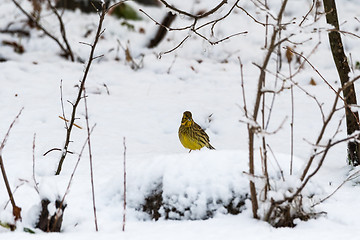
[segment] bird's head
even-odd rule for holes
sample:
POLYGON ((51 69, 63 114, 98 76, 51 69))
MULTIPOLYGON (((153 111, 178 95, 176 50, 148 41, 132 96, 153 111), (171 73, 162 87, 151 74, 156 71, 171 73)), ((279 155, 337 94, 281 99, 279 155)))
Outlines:
POLYGON ((187 127, 191 126, 193 122, 192 115, 190 111, 185 111, 183 114, 181 125, 187 126, 187 127))

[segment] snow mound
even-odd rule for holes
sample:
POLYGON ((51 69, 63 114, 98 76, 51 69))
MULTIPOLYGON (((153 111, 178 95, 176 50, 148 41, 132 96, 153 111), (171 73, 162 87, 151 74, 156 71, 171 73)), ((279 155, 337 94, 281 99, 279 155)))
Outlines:
POLYGON ((244 205, 248 195, 248 177, 242 173, 247 170, 247 153, 239 151, 211 151, 203 150, 200 152, 195 152, 183 154, 157 156, 149 158, 146 157, 134 160, 129 159, 129 167, 127 171, 128 176, 128 206, 146 214, 142 216, 145 219, 151 218, 156 220, 160 218, 169 219, 206 219, 212 217, 217 213, 228 214, 226 213, 236 214, 240 213, 244 205))

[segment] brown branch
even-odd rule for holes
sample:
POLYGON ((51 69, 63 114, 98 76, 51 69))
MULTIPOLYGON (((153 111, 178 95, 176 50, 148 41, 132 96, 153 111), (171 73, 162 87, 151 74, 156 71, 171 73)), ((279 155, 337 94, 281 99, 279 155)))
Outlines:
POLYGON ((59 22, 60 28, 60 32, 62 36, 62 38, 65 44, 67 52, 67 56, 69 56, 72 62, 73 61, 74 63, 74 57, 73 53, 69 44, 66 36, 66 32, 64 24, 62 18, 55 7, 51 4, 51 0, 47 0, 49 6, 53 12, 56 16, 59 22))
POLYGON ((33 175, 34 187, 37 193, 39 194, 39 190, 38 185, 35 174, 35 145, 36 133, 34 133, 33 140, 32 153, 33 157, 32 155, 33 160, 32 158, 33 161, 32 172, 33 170, 32 175, 33 175))
POLYGON ((238 57, 240 67, 241 81, 241 86, 243 99, 244 107, 245 117, 248 118, 248 113, 246 101, 245 91, 244 82, 243 69, 243 65, 240 57, 238 57))
POLYGON ((351 32, 341 30, 337 29, 329 29, 326 31, 331 32, 337 32, 353 36, 357 38, 360 38, 360 36, 351 32))
MULTIPOLYGON (((60 203, 60 208, 59 206, 60 210, 64 204, 65 200, 65 199, 67 195, 70 191, 70 187, 74 176, 80 161, 84 150, 87 144, 89 138, 87 137, 80 151, 77 161, 75 165, 72 173, 69 180, 67 187, 63 196, 60 203)), ((54 228, 57 224, 57 222, 59 218, 55 218, 55 223, 53 225, 54 228)), ((91 134, 96 126, 96 124, 94 124, 94 125, 91 129, 90 134, 91 134)))
POLYGON ((285 179, 282 168, 281 167, 272 149, 268 143, 267 146, 269 149, 277 165, 277 166, 279 169, 281 176, 281 177, 284 183, 285 181, 285 179))
POLYGON ((240 6, 236 6, 243 11, 247 15, 256 23, 260 24, 260 25, 264 26, 273 25, 271 24, 263 23, 259 21, 250 14, 243 8, 240 6))
POLYGON ((77 107, 81 100, 83 96, 83 91, 85 88, 85 84, 94 56, 95 49, 100 38, 100 36, 102 32, 102 26, 107 10, 105 4, 102 4, 102 9, 100 14, 98 27, 93 44, 91 46, 91 50, 89 55, 88 62, 86 66, 82 80, 81 80, 79 89, 77 97, 74 104, 72 104, 72 112, 69 124, 67 130, 65 142, 62 152, 62 155, 59 161, 59 162, 55 175, 59 175, 62 169, 62 165, 66 157, 68 152, 68 148, 71 141, 71 135, 74 124, 76 117, 76 115, 77 107))
MULTIPOLYGON (((55 41, 62 51, 63 51, 65 57, 66 56, 70 56, 68 50, 62 45, 58 39, 47 30, 39 23, 37 19, 36 19, 23 9, 19 3, 15 0, 12 0, 12 1, 24 15, 28 18, 30 22, 34 23, 37 27, 43 31, 45 35, 46 35, 55 41)), ((73 59, 72 60, 73 62, 73 59)))
POLYGON ((0 33, 11 34, 16 34, 22 36, 29 37, 30 35, 29 31, 28 31, 21 29, 15 29, 11 30, 7 29, 2 29, 1 31, 0 29, 0 33))
POLYGON ((196 31, 193 32, 205 40, 211 45, 215 45, 220 43, 233 37, 236 36, 244 34, 245 34, 249 33, 246 31, 233 34, 221 39, 217 41, 212 41, 206 37, 202 35, 196 31))
POLYGON ((162 41, 166 34, 171 24, 175 19, 176 18, 176 14, 171 13, 173 12, 168 12, 161 24, 157 24, 160 26, 157 31, 154 37, 152 38, 147 46, 149 48, 153 48, 155 47, 162 41))
POLYGON ((51 149, 44 153, 43 156, 45 156, 49 153, 53 151, 62 151, 62 149, 58 148, 55 148, 51 149))
POLYGON ((125 136, 123 139, 124 154, 123 152, 123 174, 124 188, 124 192, 123 196, 124 200, 123 209, 123 224, 122 229, 123 233, 125 231, 126 217, 126 188, 127 184, 126 183, 126 147, 125 136))
POLYGON ((324 161, 328 152, 331 147, 331 139, 329 139, 327 145, 319 162, 317 166, 311 174, 307 176, 308 177, 304 180, 303 181, 301 185, 291 196, 287 197, 286 197, 282 200, 274 201, 272 198, 271 203, 271 205, 266 215, 266 219, 268 220, 272 213, 272 212, 275 208, 276 207, 284 203, 285 202, 292 202, 301 192, 307 184, 312 177, 317 174, 323 164, 324 161))
MULTIPOLYGON (((332 118, 335 112, 337 103, 340 96, 340 90, 337 94, 333 104, 333 106, 330 112, 321 129, 316 142, 315 145, 318 145, 322 139, 326 129, 327 129, 328 125, 332 118)), ((313 154, 308 161, 307 165, 306 166, 300 179, 302 182, 305 178, 305 176, 306 176, 315 157, 315 155, 313 154)), ((331 143, 330 141, 329 145, 331 143)))
MULTIPOLYGON (((278 28, 274 27, 274 29, 266 56, 265 56, 262 67, 261 67, 258 81, 257 92, 254 108, 253 112, 251 117, 253 121, 257 122, 256 121, 258 114, 260 103, 261 98, 263 95, 261 90, 265 82, 265 70, 269 62, 270 57, 275 49, 277 44, 275 42, 278 34, 281 30, 280 25, 282 20, 282 16, 284 12, 287 2, 287 0, 284 0, 279 11, 278 16, 278 28)), ((249 173, 254 175, 254 136, 255 132, 253 128, 249 124, 248 126, 249 150, 249 173)), ((258 205, 255 184, 253 181, 250 181, 250 190, 252 205, 253 218, 258 218, 257 209, 258 211, 258 205)))
POLYGON ((343 185, 349 181, 353 180, 355 178, 359 177, 360 170, 357 171, 346 178, 333 192, 326 197, 322 199, 318 202, 312 205, 312 207, 313 207, 321 203, 322 203, 334 195, 343 185))
POLYGON ((138 10, 144 14, 157 25, 167 29, 169 31, 180 31, 188 29, 192 27, 194 25, 192 24, 190 25, 185 27, 179 28, 173 28, 169 26, 165 25, 161 23, 160 23, 153 18, 143 10, 141 9, 138 10))
MULTIPOLYGON (((322 75, 315 67, 306 57, 299 53, 291 49, 290 50, 291 52, 299 56, 305 60, 313 69, 321 78, 335 93, 335 94, 339 94, 338 93, 331 85, 322 75)), ((348 106, 347 102, 340 94, 339 97, 343 102, 345 106, 352 114, 357 124, 360 125, 360 123, 358 117, 357 118, 356 113, 352 112, 350 106, 348 106)), ((339 89, 344 92, 347 88, 351 86, 351 82, 350 80, 350 84, 345 83, 343 88, 339 89)))
POLYGON ((65 128, 68 129, 68 125, 66 119, 65 111, 64 107, 63 94, 63 89, 62 85, 63 81, 61 78, 60 91, 60 96, 61 106, 63 119, 65 124, 65 128))
POLYGON ((161 55, 167 54, 174 51, 180 47, 189 37, 190 39, 190 35, 187 35, 178 45, 173 48, 169 50, 164 52, 160 52, 159 55, 159 59, 163 56, 161 55))
POLYGON ((15 221, 23 219, 21 217, 21 208, 16 205, 14 197, 12 193, 8 179, 6 173, 4 163, 2 156, 2 151, 5 146, 7 140, 9 136, 10 132, 14 125, 17 119, 18 119, 22 112, 23 108, 22 108, 17 115, 13 121, 10 125, 6 134, 5 135, 3 140, 0 146, 0 166, 3 177, 4 182, 13 208, 13 214, 15 221))
POLYGON ((18 207, 15 202, 8 180, 5 169, 3 159, 1 153, 0 155, 0 166, 3 177, 4 182, 10 199, 13 209, 13 214, 15 221, 23 219, 21 217, 21 208, 18 207))
POLYGON ((3 148, 4 148, 10 133, 10 132, 17 120, 20 116, 24 108, 21 108, 21 109, 14 119, 12 123, 10 125, 6 134, 5 135, 3 140, 0 146, 0 155, 1 155, 3 148))
POLYGON ((97 233, 98 231, 98 227, 96 210, 95 197, 94 182, 93 167, 92 154, 91 147, 91 143, 90 138, 91 132, 89 124, 89 119, 87 102, 86 93, 86 88, 84 88, 83 91, 84 95, 85 115, 87 131, 87 140, 89 156, 90 170, 90 176, 92 193, 93 211, 94 215, 94 219, 95 229, 97 233))
POLYGON ((212 21, 206 23, 196 28, 196 30, 198 30, 208 25, 212 24, 211 31, 211 35, 214 35, 213 30, 216 24, 220 21, 228 17, 236 6, 237 6, 237 3, 241 0, 237 0, 230 9, 224 16, 212 21))
MULTIPOLYGON (((225 15, 215 20, 206 23, 198 27, 196 27, 198 20, 206 17, 212 14, 218 10, 222 6, 227 2, 227 0, 223 0, 216 6, 212 9, 206 12, 199 15, 195 15, 179 9, 171 5, 164 0, 160 0, 165 6, 178 13, 190 17, 195 21, 191 25, 180 28, 170 28, 170 27, 158 22, 151 17, 142 10, 139 10, 143 13, 158 25, 162 27, 168 31, 179 30, 184 30, 189 29, 197 35, 209 42, 211 45, 215 45, 226 40, 238 35, 248 33, 246 32, 241 32, 230 35, 224 38, 217 41, 212 41, 208 38, 196 31, 208 25, 212 24, 211 31, 211 35, 214 35, 213 30, 216 24, 230 15, 230 14, 236 6, 239 0, 236 1, 235 3, 225 15)), ((188 34, 178 45, 167 51, 159 53, 159 59, 163 55, 174 51, 180 47, 190 36, 188 34)))
MULTIPOLYGON (((292 175, 293 171, 293 167, 294 149, 294 95, 293 86, 292 84, 290 89, 291 97, 291 117, 290 130, 291 134, 290 145, 291 145, 290 150, 291 157, 290 158, 290 175, 292 175)), ((289 69, 289 74, 291 77, 291 60, 288 61, 289 69)))
MULTIPOLYGON (((333 92, 337 94, 337 92, 332 86, 322 75, 312 63, 302 54, 297 52, 292 49, 289 50, 289 51, 305 60, 305 62, 309 64, 311 67, 320 77, 330 88, 330 89, 334 91, 333 92)), ((345 102, 344 98, 340 96, 339 96, 341 100, 345 102)))
POLYGON ((190 17, 194 19, 200 19, 208 16, 212 14, 218 10, 222 6, 227 3, 227 0, 223 0, 216 6, 212 9, 202 14, 198 15, 194 15, 187 12, 179 9, 169 4, 164 0, 159 0, 168 8, 169 8, 174 11, 180 14, 190 17))
POLYGON ((307 18, 308 15, 310 14, 316 3, 316 0, 313 0, 312 5, 310 9, 303 18, 304 19, 300 22, 299 27, 300 27, 307 18))

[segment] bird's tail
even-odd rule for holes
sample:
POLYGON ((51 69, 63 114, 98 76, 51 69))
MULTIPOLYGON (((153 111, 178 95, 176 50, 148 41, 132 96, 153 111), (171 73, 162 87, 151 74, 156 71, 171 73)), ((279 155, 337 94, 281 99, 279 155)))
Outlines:
POLYGON ((207 147, 208 148, 212 150, 217 150, 209 143, 207 147))

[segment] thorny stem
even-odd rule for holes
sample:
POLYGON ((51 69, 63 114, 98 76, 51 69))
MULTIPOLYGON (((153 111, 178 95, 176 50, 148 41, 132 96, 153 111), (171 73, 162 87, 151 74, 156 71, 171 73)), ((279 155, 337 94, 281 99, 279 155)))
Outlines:
POLYGON ((96 212, 95 195, 94 183, 93 168, 92 154, 91 147, 91 143, 90 138, 91 132, 89 124, 89 119, 86 94, 86 89, 84 88, 84 95, 85 113, 86 122, 87 132, 87 141, 89 154, 90 172, 91 187, 92 191, 92 196, 93 208, 94 218, 95 230, 98 231, 97 216, 96 212))
MULTIPOLYGON (((40 29, 44 32, 44 34, 53 39, 64 53, 65 57, 70 56, 72 62, 74 59, 73 54, 68 43, 67 42, 66 35, 64 34, 63 33, 65 33, 65 29, 63 29, 62 35, 64 40, 66 43, 67 48, 64 47, 57 38, 48 31, 41 25, 37 19, 36 19, 23 9, 19 3, 15 0, 12 0, 12 1, 26 17, 40 29)), ((58 16, 61 28, 63 28, 63 24, 60 16, 58 16)), ((56 11, 57 15, 59 15, 58 14, 55 8, 55 11, 53 8, 54 13, 56 11)))
POLYGON ((33 164, 32 168, 33 166, 32 171, 33 171, 32 173, 33 175, 34 187, 38 194, 39 194, 38 184, 36 179, 35 172, 35 148, 36 132, 33 137, 33 164))
MULTIPOLYGON (((337 103, 340 95, 340 91, 338 91, 331 111, 329 115, 326 120, 325 120, 318 137, 316 142, 315 145, 318 145, 322 139, 326 129, 332 118, 335 112, 337 103)), ((306 166, 300 179, 302 181, 304 180, 316 155, 314 154, 313 154, 308 161, 306 166)))
POLYGON ((15 221, 23 219, 21 217, 21 208, 20 208, 16 205, 15 200, 13 196, 9 182, 7 177, 2 156, 2 151, 5 146, 7 139, 9 136, 10 132, 16 121, 19 117, 21 114, 23 110, 23 108, 22 108, 17 115, 13 121, 10 125, 6 134, 0 146, 0 165, 1 171, 6 188, 7 192, 8 192, 9 198, 13 208, 13 214, 15 221))
MULTIPOLYGON (((290 132, 290 139, 291 137, 290 146, 291 144, 290 149, 291 154, 290 161, 290 175, 292 175, 293 171, 293 167, 294 149, 294 97, 293 86, 292 84, 290 88, 291 96, 291 115, 290 132)), ((291 77, 291 65, 289 60, 289 74, 291 77)), ((291 80, 292 82, 292 79, 291 80)))
POLYGON ((74 125, 76 117, 76 113, 77 107, 81 100, 83 96, 83 92, 85 87, 85 83, 93 60, 94 60, 94 52, 97 44, 102 32, 102 26, 105 16, 107 12, 106 5, 102 3, 102 8, 100 16, 98 28, 95 37, 93 44, 91 45, 91 49, 87 65, 86 66, 83 77, 81 81, 77 98, 74 104, 72 104, 72 112, 70 121, 68 126, 67 131, 65 142, 62 152, 62 155, 59 162, 55 175, 59 175, 61 171, 62 167, 62 165, 66 157, 68 152, 68 148, 71 141, 70 139, 72 131, 72 129, 74 125))
POLYGON ((60 27, 60 31, 64 42, 67 50, 67 55, 70 56, 71 61, 75 62, 74 61, 74 56, 69 43, 66 36, 66 32, 64 24, 61 16, 58 12, 56 8, 52 5, 50 0, 47 0, 48 4, 53 12, 56 16, 58 19, 60 27))
MULTIPOLYGON (((212 24, 211 29, 211 35, 214 36, 214 28, 217 23, 222 20, 229 16, 236 6, 239 0, 236 1, 230 9, 224 16, 219 18, 215 20, 210 21, 198 27, 196 27, 198 20, 206 17, 214 13, 219 9, 225 4, 227 3, 227 0, 223 0, 216 6, 212 9, 204 13, 199 15, 195 15, 182 10, 175 7, 171 5, 164 0, 160 0, 165 6, 178 13, 184 15, 193 19, 193 23, 185 27, 181 28, 171 28, 162 24, 161 24, 152 18, 142 10, 139 10, 142 12, 158 25, 163 26, 167 31, 178 30, 184 30, 188 29, 193 32, 200 37, 207 41, 210 45, 215 45, 221 42, 229 39, 236 36, 247 33, 246 31, 233 34, 226 37, 217 41, 212 41, 208 38, 198 32, 198 30, 208 25, 212 24)), ((163 55, 174 51, 180 47, 186 40, 190 38, 189 33, 180 43, 173 48, 167 51, 159 53, 159 59, 163 55)))
MULTIPOLYGON (((61 209, 64 204, 65 200, 65 199, 67 195, 70 191, 71 184, 76 171, 79 164, 84 150, 88 141, 88 137, 87 137, 81 149, 76 163, 72 173, 69 180, 67 187, 63 196, 61 200, 59 208, 61 209)), ((56 218, 55 221, 55 223, 53 224, 54 228, 57 224, 56 224, 59 218, 56 218)), ((92 133, 96 125, 96 123, 91 129, 90 134, 92 133)))
MULTIPOLYGON (((260 101, 263 96, 262 92, 262 88, 265 81, 265 75, 266 71, 265 70, 269 62, 271 56, 275 48, 279 44, 275 44, 277 35, 281 31, 280 24, 282 20, 282 16, 286 6, 288 0, 284 0, 279 11, 278 16, 278 28, 274 27, 274 29, 269 46, 267 53, 263 62, 263 64, 260 70, 260 75, 258 81, 257 95, 256 98, 252 118, 252 120, 256 122, 260 105, 260 101)), ((254 138, 255 130, 249 124, 248 126, 249 148, 249 171, 250 175, 254 175, 255 170, 254 169, 254 138)), ((255 183, 250 180, 250 190, 252 205, 253 218, 258 218, 257 209, 258 211, 258 204, 256 192, 255 183)))
POLYGON ((223 0, 216 6, 212 9, 207 12, 204 13, 200 15, 194 15, 187 12, 179 9, 171 5, 164 0, 160 0, 164 5, 174 11, 178 12, 180 14, 190 17, 194 19, 200 19, 208 16, 212 14, 217 11, 220 7, 227 3, 227 0, 223 0))
POLYGON ((123 139, 124 154, 123 152, 123 172, 124 192, 123 199, 124 197, 123 212, 123 222, 122 231, 125 231, 126 217, 126 185, 127 187, 126 180, 126 147, 125 136, 123 139))

